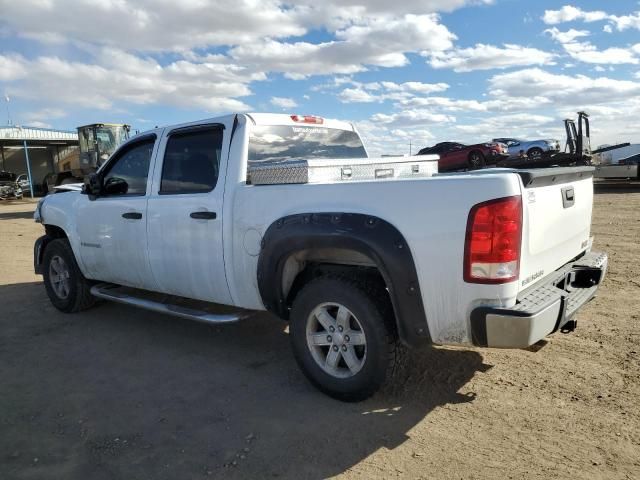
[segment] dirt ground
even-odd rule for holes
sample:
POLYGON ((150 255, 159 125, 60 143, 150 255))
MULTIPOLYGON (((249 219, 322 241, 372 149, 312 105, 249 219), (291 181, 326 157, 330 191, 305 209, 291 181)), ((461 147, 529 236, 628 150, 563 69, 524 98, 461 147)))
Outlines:
POLYGON ((407 367, 384 392, 361 404, 342 404, 320 394, 310 386, 294 364, 284 324, 266 314, 225 327, 209 326, 108 303, 80 314, 63 315, 50 306, 40 279, 32 273, 32 246, 42 229, 32 221, 33 202, 0 203, 0 479, 124 479, 269 478, 315 479, 331 477, 350 479, 393 478, 484 479, 507 478, 640 479, 640 187, 629 189, 598 189, 594 214, 595 247, 610 253, 610 270, 598 297, 579 313, 578 329, 572 334, 555 334, 539 351, 435 348, 411 354, 407 367))

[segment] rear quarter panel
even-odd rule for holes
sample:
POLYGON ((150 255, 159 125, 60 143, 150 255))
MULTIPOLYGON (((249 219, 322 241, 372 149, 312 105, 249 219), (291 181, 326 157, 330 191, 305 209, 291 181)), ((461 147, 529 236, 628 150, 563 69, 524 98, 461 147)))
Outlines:
POLYGON ((228 279, 234 303, 246 308, 264 309, 257 285, 256 273, 261 238, 270 225, 283 216, 299 213, 339 212, 358 213, 376 216, 394 225, 404 236, 411 250, 417 271, 430 333, 434 342, 454 344, 470 343, 468 314, 477 304, 507 306, 513 306, 517 293, 517 282, 503 285, 488 285, 468 284, 463 281, 463 257, 467 218, 472 205, 489 199, 520 194, 522 186, 516 174, 484 174, 480 175, 459 174, 438 176, 429 179, 349 183, 255 186, 237 183, 226 200, 225 217, 229 231, 225 238, 225 262, 228 267, 228 279))

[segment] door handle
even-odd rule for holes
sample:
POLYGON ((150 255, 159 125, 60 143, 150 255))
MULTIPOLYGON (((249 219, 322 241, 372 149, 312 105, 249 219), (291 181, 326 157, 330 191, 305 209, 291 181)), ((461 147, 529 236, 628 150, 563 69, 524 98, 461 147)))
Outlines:
POLYGON ((122 214, 122 217, 126 219, 132 219, 137 220, 142 219, 142 213, 136 212, 127 212, 122 214))
POLYGON ((190 213, 190 217, 194 219, 205 220, 212 220, 217 218, 217 216, 216 212, 204 211, 195 211, 197 212, 192 212, 190 213))

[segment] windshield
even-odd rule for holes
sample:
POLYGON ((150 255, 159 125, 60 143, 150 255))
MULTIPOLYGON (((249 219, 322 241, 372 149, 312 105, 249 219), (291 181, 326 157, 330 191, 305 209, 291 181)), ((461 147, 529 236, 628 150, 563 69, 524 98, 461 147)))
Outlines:
POLYGON ((249 140, 249 165, 267 162, 279 163, 293 160, 314 159, 366 158, 367 154, 360 138, 356 132, 352 131, 313 126, 271 126, 259 125, 252 128, 249 140))
POLYGON ((101 156, 105 155, 110 156, 120 144, 126 140, 126 131, 124 127, 118 126, 104 126, 96 128, 96 140, 101 156))

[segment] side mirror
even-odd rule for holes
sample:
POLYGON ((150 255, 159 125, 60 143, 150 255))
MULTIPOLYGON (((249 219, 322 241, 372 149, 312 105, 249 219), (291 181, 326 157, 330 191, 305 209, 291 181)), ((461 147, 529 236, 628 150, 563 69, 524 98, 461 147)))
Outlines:
POLYGON ((128 183, 124 179, 116 177, 110 177, 104 185, 103 192, 107 195, 125 195, 128 191, 128 183))
POLYGON ((102 184, 101 178, 98 174, 92 173, 85 177, 83 186, 82 193, 89 195, 93 197, 97 196, 101 193, 102 187, 101 182, 102 184))

